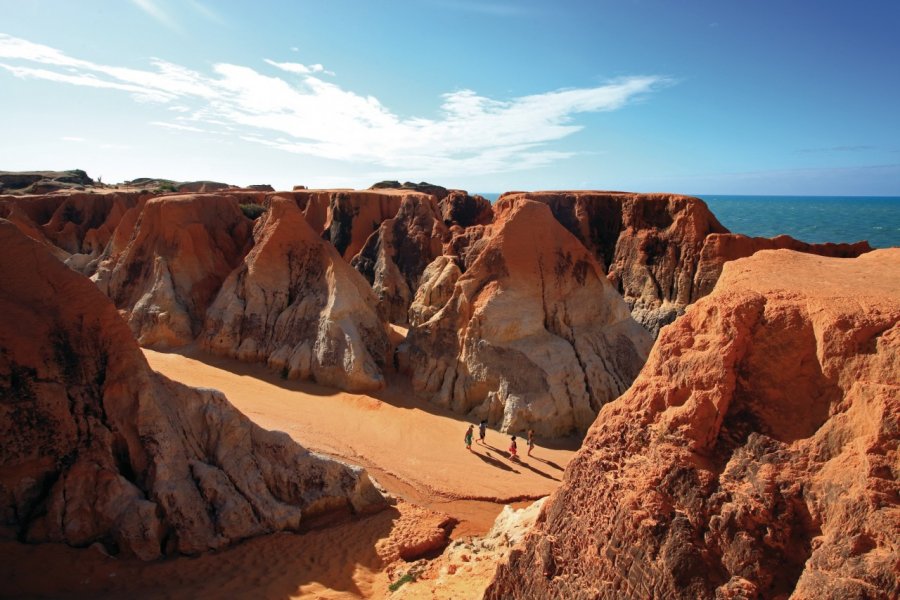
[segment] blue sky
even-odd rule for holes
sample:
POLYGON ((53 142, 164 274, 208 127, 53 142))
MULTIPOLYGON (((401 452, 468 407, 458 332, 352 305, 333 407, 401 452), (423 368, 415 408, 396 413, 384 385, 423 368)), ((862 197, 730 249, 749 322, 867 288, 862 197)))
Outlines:
POLYGON ((147 176, 253 184, 365 187, 378 179, 423 180, 476 191, 577 188, 731 194, 900 195, 900 1, 669 1, 517 2, 461 0, 241 2, 202 0, 0 0, 0 170, 82 168, 108 182, 147 176))

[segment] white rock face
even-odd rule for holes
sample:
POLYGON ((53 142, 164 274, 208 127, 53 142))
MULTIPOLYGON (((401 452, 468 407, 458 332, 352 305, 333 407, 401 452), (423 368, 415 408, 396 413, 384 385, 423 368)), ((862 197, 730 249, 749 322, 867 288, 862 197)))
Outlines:
POLYGON ((632 319, 627 306, 606 278, 593 256, 579 241, 553 219, 546 205, 524 200, 498 215, 486 244, 468 270, 456 281, 451 299, 429 320, 410 330, 409 353, 414 389, 421 395, 445 407, 480 418, 485 418, 505 431, 518 432, 533 428, 542 435, 557 436, 588 429, 601 406, 626 390, 643 365, 651 344, 651 336, 632 319))
POLYGON ((427 266, 422 275, 421 282, 409 310, 409 323, 414 326, 421 325, 433 317, 451 298, 457 281, 462 273, 454 258, 443 255, 438 257, 427 266))
POLYGON ((264 361, 290 378, 309 378, 350 391, 368 391, 382 388, 385 381, 381 372, 389 346, 385 325, 376 312, 377 301, 365 280, 343 260, 333 246, 314 234, 295 202, 289 198, 272 197, 269 202, 269 210, 258 221, 254 231, 256 243, 242 265, 229 276, 208 312, 201 343, 209 350, 247 361, 264 361))

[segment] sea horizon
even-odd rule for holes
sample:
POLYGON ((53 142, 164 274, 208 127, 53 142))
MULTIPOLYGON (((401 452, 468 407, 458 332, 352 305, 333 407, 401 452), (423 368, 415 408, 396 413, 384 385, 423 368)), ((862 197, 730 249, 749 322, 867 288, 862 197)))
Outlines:
MULTIPOLYGON (((684 194, 704 200, 720 223, 732 232, 754 237, 772 237, 785 234, 807 243, 850 243, 866 241, 874 248, 900 247, 900 196, 800 195, 701 194, 684 194)), ((502 193, 478 193, 494 203, 502 193)))

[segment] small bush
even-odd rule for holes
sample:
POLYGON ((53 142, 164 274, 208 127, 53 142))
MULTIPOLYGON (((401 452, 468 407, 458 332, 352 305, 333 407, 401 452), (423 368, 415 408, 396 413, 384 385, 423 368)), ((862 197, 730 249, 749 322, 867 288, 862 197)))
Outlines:
POLYGON ((260 216, 267 210, 264 206, 257 204, 240 204, 239 206, 241 210, 245 216, 253 220, 257 219, 260 216))
POLYGON ((397 591, 400 587, 406 583, 410 582, 414 582, 416 578, 412 573, 408 573, 403 576, 393 583, 389 585, 389 591, 393 592, 397 591))
POLYGON ((177 190, 174 183, 167 182, 159 185, 156 189, 156 193, 176 192, 177 190))

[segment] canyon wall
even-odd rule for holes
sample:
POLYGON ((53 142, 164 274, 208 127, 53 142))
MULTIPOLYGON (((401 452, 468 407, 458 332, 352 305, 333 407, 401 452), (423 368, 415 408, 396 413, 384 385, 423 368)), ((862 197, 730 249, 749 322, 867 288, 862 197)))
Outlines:
POLYGON ((87 278, 69 269, 6 220, 0 222, 0 380, 0 537, 27 542, 62 542, 78 547, 100 544, 106 552, 152 559, 172 553, 194 554, 222 547, 250 536, 282 530, 297 530, 308 517, 327 512, 364 512, 378 509, 384 502, 363 471, 313 455, 282 433, 262 430, 241 414, 217 390, 189 388, 151 372, 128 327, 109 300, 87 278))
POLYGON ((446 288, 454 280, 451 298, 426 321, 410 329, 408 341, 410 370, 415 391, 434 402, 477 419, 485 418, 505 431, 521 431, 532 427, 542 435, 554 436, 587 429, 601 406, 626 390, 640 369, 652 343, 649 335, 630 316, 626 304, 607 280, 592 254, 573 236, 554 221, 547 206, 526 200, 504 203, 479 254, 463 274, 455 274, 453 262, 432 270, 429 279, 449 269, 446 288))
POLYGON ((878 250, 854 259, 833 259, 787 251, 766 251, 726 264, 713 293, 689 307, 683 317, 662 332, 643 371, 626 394, 604 407, 526 541, 499 570, 485 598, 816 598, 894 598, 900 595, 896 548, 900 535, 900 379, 900 249, 878 250))

